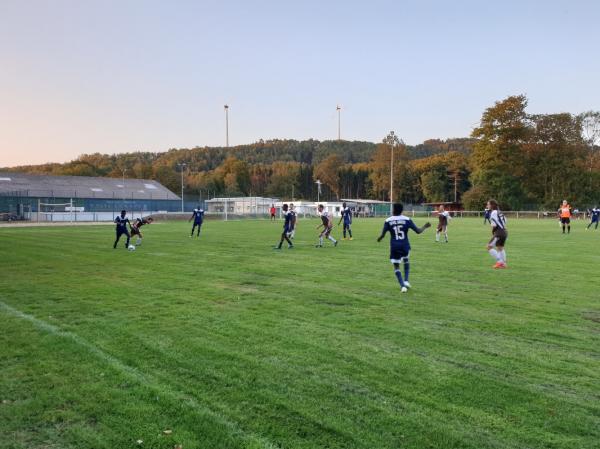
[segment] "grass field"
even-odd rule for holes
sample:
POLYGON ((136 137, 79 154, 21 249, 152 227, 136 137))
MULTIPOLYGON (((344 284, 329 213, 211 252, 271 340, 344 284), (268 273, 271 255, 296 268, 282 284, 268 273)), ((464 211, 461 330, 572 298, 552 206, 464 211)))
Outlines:
POLYGON ((412 291, 402 296, 388 260, 388 242, 375 243, 383 220, 359 220, 354 224, 355 240, 315 250, 315 221, 300 221, 295 250, 272 251, 282 225, 265 221, 205 222, 202 239, 190 240, 188 223, 158 223, 145 228, 146 240, 135 253, 112 249, 113 227, 0 228, 0 448, 13 448, 247 448, 599 448, 600 441, 600 232, 584 231, 585 222, 576 222, 571 235, 562 235, 555 221, 510 220, 508 246, 509 270, 492 270, 493 261, 484 249, 490 230, 477 219, 456 219, 450 224, 450 244, 435 244, 433 229, 420 236, 412 235, 412 291))

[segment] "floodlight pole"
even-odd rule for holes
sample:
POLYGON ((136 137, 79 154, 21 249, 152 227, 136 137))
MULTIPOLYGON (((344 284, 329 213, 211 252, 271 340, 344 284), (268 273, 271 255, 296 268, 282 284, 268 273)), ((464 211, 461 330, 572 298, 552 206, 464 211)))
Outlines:
POLYGON ((391 147, 391 151, 390 172, 390 215, 393 215, 393 173, 394 151, 394 146, 395 142, 396 141, 392 140, 391 147))
POLYGON ((125 208, 125 173, 127 169, 128 168, 123 168, 122 171, 122 176, 123 194, 123 208, 125 208))
POLYGON ((340 141, 341 139, 341 108, 338 104, 336 108, 338 115, 338 136, 337 140, 340 141))
POLYGON ((181 211, 183 214, 184 210, 184 194, 183 196, 184 190, 183 175, 185 168, 188 165, 184 162, 182 163, 177 163, 177 166, 180 167, 181 175, 181 211))
POLYGON ((226 147, 229 147, 229 130, 228 113, 229 107, 226 103, 224 106, 226 123, 226 147))
POLYGON ((321 187, 320 189, 321 183, 321 181, 319 180, 317 180, 316 183, 318 185, 318 189, 317 192, 318 198, 317 203, 320 203, 320 195, 321 187))

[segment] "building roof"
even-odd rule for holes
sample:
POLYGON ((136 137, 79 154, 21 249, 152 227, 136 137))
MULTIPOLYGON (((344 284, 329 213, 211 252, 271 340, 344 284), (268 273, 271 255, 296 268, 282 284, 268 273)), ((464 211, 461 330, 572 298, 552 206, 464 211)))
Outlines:
POLYGON ((120 178, 73 176, 63 176, 41 175, 7 172, 0 172, 0 194, 17 193, 22 196, 35 197, 46 197, 67 198, 132 199, 181 200, 178 196, 156 181, 151 180, 120 178))
POLYGON ((205 201, 210 203, 225 202, 265 202, 274 203, 280 200, 276 198, 256 197, 216 197, 218 198, 213 198, 205 201))
POLYGON ((358 204, 389 204, 389 201, 374 200, 368 199, 343 199, 340 201, 346 202, 350 202, 358 204))

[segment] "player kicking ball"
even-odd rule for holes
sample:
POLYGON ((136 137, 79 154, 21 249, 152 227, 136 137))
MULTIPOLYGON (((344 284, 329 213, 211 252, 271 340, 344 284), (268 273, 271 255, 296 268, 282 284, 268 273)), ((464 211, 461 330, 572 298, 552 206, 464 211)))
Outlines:
POLYGON ((125 248, 128 250, 131 236, 127 227, 128 223, 131 226, 129 219, 126 216, 126 210, 122 210, 120 216, 118 216, 113 220, 116 225, 116 239, 112 248, 116 249, 118 243, 122 235, 126 236, 125 248))
POLYGON ((588 211, 590 215, 591 220, 587 227, 586 226, 586 230, 590 228, 591 226, 595 224, 595 228, 593 229, 597 230, 598 228, 600 217, 600 210, 597 205, 596 207, 588 211))
POLYGON ((409 258, 410 249, 411 249, 408 237, 408 231, 412 230, 420 235, 426 229, 432 226, 428 221, 424 226, 420 228, 416 226, 412 219, 406 216, 402 215, 403 209, 403 205, 396 202, 393 206, 393 215, 385 220, 384 226, 381 234, 376 241, 380 242, 389 231, 390 235, 390 260, 394 267, 394 271, 400 285, 402 293, 406 293, 411 286, 409 282, 410 267, 409 258), (400 270, 400 263, 403 263, 404 269, 404 280, 400 270))
POLYGON ((283 231, 281 235, 281 239, 278 245, 273 249, 282 250, 283 240, 287 241, 288 245, 288 249, 294 248, 291 241, 288 236, 292 230, 292 221, 295 214, 291 211, 289 211, 287 204, 283 204, 282 208, 284 219, 284 224, 283 231))
POLYGON ((488 253, 497 261, 493 268, 498 269, 502 269, 507 268, 506 261, 507 263, 506 255, 504 247, 507 239, 506 218, 500 211, 496 200, 490 199, 487 204, 487 207, 491 209, 490 220, 492 231, 492 237, 487 246, 488 253))
POLYGON ((142 244, 143 235, 140 229, 142 226, 151 224, 154 220, 150 217, 146 218, 138 218, 134 220, 133 224, 131 224, 131 237, 136 236, 137 234, 136 247, 142 244))
POLYGON ((333 227, 332 217, 330 213, 324 210, 324 206, 320 204, 318 207, 318 212, 320 216, 322 223, 315 228, 318 230, 323 227, 323 229, 319 236, 319 244, 316 245, 317 249, 323 247, 323 241, 324 237, 331 241, 334 245, 334 248, 338 244, 337 240, 331 236, 331 232, 333 227))
POLYGON ((438 214, 438 225, 436 231, 436 242, 440 242, 440 237, 443 232, 443 234, 445 239, 445 243, 448 243, 448 236, 447 229, 449 222, 451 219, 449 212, 445 211, 444 205, 440 205, 438 211, 434 213, 438 214))

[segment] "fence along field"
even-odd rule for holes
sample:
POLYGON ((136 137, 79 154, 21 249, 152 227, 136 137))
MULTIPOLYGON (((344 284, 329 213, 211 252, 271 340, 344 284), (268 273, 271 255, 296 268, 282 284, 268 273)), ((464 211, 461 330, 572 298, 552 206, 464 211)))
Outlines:
POLYGON ((401 299, 389 261, 387 243, 374 243, 381 229, 382 219, 361 219, 354 222, 354 241, 315 250, 316 220, 300 220, 294 250, 272 251, 281 230, 281 222, 250 220, 205 223, 199 240, 190 240, 187 222, 163 222, 144 227, 144 244, 134 253, 112 248, 113 229, 103 226, 0 229, 0 335, 1 447, 43 447, 114 448, 138 447, 175 448, 303 447, 308 448, 515 448, 595 448, 600 438, 599 336, 600 310, 597 297, 598 232, 584 231, 584 222, 575 221, 571 235, 563 236, 553 220, 509 220, 508 271, 495 271, 485 248, 490 228, 474 217, 451 221, 448 244, 434 243, 432 231, 412 237, 412 290, 401 299))

